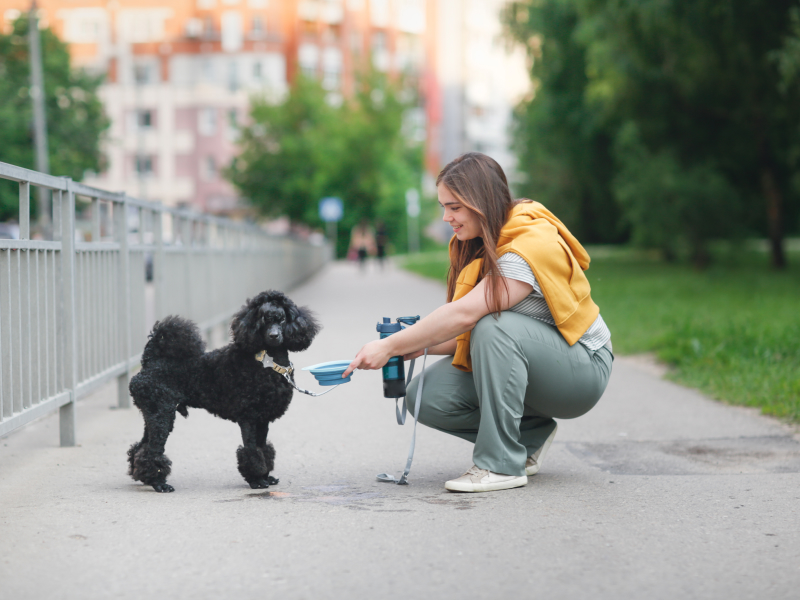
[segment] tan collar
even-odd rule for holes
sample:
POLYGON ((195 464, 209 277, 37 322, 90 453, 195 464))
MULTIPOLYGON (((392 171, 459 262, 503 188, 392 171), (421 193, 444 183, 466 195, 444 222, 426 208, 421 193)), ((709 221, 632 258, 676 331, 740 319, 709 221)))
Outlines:
POLYGON ((269 368, 282 375, 287 374, 291 375, 294 370, 293 366, 290 361, 290 367, 284 367, 275 363, 265 350, 262 350, 255 355, 255 359, 259 362, 261 362, 265 368, 269 368))

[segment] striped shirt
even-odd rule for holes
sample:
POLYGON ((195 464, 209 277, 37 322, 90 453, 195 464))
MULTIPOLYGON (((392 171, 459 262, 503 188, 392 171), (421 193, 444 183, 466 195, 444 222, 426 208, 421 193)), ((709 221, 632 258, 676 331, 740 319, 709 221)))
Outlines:
MULTIPOLYGON (((498 259, 498 268, 503 277, 520 281, 532 285, 533 291, 524 299, 509 310, 540 320, 555 327, 555 322, 537 281, 528 263, 521 256, 509 251, 498 259)), ((595 351, 606 345, 611 349, 610 331, 599 314, 593 323, 578 341, 589 350, 595 351)))

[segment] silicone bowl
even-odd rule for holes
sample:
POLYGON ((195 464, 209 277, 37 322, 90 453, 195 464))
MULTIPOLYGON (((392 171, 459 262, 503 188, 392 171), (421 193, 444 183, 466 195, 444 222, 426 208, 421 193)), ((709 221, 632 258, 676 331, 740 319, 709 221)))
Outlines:
POLYGON ((342 378, 342 375, 352 361, 348 360, 340 360, 338 361, 332 361, 302 368, 302 370, 311 372, 321 386, 334 386, 351 381, 352 374, 346 378, 342 378))

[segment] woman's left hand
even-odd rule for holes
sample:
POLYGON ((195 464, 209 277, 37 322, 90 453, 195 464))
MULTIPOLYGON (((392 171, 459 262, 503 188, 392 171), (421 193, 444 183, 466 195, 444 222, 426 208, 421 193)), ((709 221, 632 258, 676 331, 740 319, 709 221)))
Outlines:
POLYGON ((342 376, 344 378, 348 377, 355 369, 373 370, 381 368, 388 362, 392 355, 387 349, 384 340, 375 340, 363 346, 342 376))

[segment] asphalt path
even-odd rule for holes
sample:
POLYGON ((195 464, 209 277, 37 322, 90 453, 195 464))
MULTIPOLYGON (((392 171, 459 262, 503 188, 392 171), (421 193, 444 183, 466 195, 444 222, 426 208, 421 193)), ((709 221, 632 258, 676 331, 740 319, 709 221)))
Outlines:
MULTIPOLYGON (((646 358, 617 358, 609 388, 591 414, 563 422, 541 471, 524 488, 484 494, 449 494, 442 485, 471 466, 471 444, 420 426, 409 487, 377 482, 374 475, 387 471, 399 475, 405 462, 412 425, 396 425, 393 401, 382 398, 379 372, 356 371, 353 381, 318 399, 296 394, 288 413, 271 427, 279 484, 267 490, 250 490, 236 471, 237 426, 197 410, 178 420, 166 450, 173 462, 173 494, 159 494, 126 476, 126 449, 141 436, 142 420, 137 410, 116 410, 113 385, 78 403, 78 447, 59 448, 57 416, 42 419, 0 441, 0 599, 209 598, 526 598, 568 599, 797 598, 800 581, 800 441, 797 431, 747 409, 724 405, 670 382, 646 358)), ((444 300, 444 286, 397 270, 359 272, 353 264, 335 264, 290 294, 317 313, 325 327, 308 352, 292 356, 296 367, 352 357, 363 343, 376 338, 375 324, 380 318, 429 313, 444 300)), ((300 386, 319 389, 307 372, 298 376, 300 386)))

